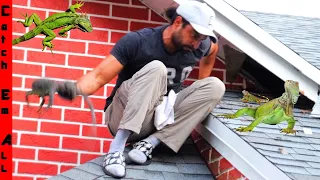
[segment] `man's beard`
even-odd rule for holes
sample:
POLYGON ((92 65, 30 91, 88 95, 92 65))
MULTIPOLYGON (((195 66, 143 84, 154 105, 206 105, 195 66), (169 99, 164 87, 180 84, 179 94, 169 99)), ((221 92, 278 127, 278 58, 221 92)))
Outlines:
POLYGON ((171 40, 173 45, 175 49, 175 50, 179 52, 180 51, 187 53, 191 51, 195 50, 192 46, 186 45, 182 43, 182 41, 181 32, 179 31, 180 32, 176 32, 172 34, 172 36, 171 40))

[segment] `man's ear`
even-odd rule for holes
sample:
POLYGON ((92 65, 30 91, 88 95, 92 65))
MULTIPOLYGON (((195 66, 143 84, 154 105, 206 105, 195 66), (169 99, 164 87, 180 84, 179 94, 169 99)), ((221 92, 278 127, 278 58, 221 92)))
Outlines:
POLYGON ((175 20, 174 21, 173 26, 176 28, 178 28, 182 26, 183 20, 182 22, 182 17, 181 16, 177 16, 175 20))

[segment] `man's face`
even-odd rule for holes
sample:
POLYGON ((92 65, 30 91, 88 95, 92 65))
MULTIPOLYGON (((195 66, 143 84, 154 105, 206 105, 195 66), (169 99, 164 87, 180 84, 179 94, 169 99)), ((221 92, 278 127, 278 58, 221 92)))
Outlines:
POLYGON ((193 51, 198 48, 202 40, 204 40, 207 36, 200 34, 196 31, 195 31, 193 27, 189 24, 183 27, 182 26, 182 20, 178 19, 176 20, 177 22, 175 23, 180 23, 174 27, 176 27, 175 30, 172 35, 172 42, 175 47, 177 51, 193 51), (181 22, 181 23, 179 22, 180 20, 181 22))

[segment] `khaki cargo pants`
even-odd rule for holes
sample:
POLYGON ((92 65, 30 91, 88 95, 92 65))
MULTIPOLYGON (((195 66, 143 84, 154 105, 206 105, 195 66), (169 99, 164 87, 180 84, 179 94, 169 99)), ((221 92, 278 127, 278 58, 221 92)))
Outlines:
POLYGON ((164 64, 160 61, 154 60, 135 73, 131 79, 124 81, 117 91, 112 102, 107 109, 105 113, 105 122, 114 136, 119 128, 133 131, 127 142, 136 142, 153 134, 176 153, 183 144, 197 124, 204 120, 213 109, 219 102, 223 96, 225 91, 225 84, 216 77, 210 77, 200 80, 198 80, 191 85, 179 92, 174 107, 174 112, 175 122, 158 131, 155 127, 153 121, 155 108, 162 102, 162 97, 167 93, 167 70, 164 64))

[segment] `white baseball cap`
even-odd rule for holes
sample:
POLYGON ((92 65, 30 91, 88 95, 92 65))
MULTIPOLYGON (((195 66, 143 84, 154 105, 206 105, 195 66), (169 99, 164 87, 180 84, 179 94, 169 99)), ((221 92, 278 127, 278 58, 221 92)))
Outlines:
POLYGON ((205 3, 200 2, 195 0, 188 1, 184 0, 186 1, 179 1, 181 2, 176 11, 177 13, 178 14, 188 21, 195 30, 199 33, 205 35, 210 36, 216 39, 218 39, 217 38, 213 31, 214 29, 215 13, 212 8, 211 8, 205 3))

